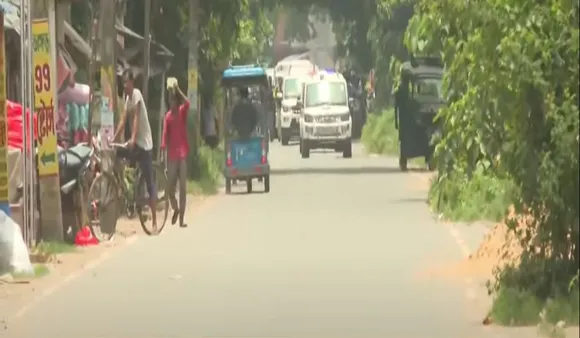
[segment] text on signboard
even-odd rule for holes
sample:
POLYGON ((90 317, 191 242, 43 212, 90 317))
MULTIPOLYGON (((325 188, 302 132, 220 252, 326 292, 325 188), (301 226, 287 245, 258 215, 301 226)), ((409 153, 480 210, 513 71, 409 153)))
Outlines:
POLYGON ((6 147, 6 143, 7 141, 6 136, 7 138, 6 131, 6 122, 2 120, 1 122, 0 120, 0 148, 6 147))
POLYGON ((46 34, 42 34, 34 35, 33 40, 33 50, 34 52, 43 53, 49 53, 50 49, 50 38, 48 33, 44 33, 46 34))
POLYGON ((38 141, 41 146, 43 143, 43 139, 49 135, 54 133, 54 110, 53 103, 52 98, 48 107, 45 102, 41 100, 42 107, 36 107, 37 111, 37 129, 38 141))
POLYGON ((36 93, 40 93, 44 91, 46 92, 50 91, 51 87, 50 67, 47 63, 35 66, 35 89, 36 93))

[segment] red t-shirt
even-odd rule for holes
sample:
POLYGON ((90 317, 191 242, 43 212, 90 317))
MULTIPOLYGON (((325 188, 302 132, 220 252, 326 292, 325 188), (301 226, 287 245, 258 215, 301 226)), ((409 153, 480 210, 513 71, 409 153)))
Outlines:
POLYGON ((163 149, 168 148, 168 160, 176 161, 184 159, 187 157, 189 150, 189 146, 187 136, 187 115, 190 105, 189 101, 186 100, 183 104, 179 106, 178 114, 174 114, 170 109, 166 114, 164 120, 162 140, 161 148, 163 149))

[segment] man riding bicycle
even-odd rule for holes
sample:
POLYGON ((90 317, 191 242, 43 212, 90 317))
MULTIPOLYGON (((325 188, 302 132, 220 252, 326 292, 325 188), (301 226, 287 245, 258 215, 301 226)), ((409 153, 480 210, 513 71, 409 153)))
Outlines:
POLYGON ((118 149, 117 156, 129 159, 138 163, 143 178, 144 178, 149 196, 149 207, 151 208, 153 233, 157 232, 156 206, 157 194, 153 174, 153 156, 152 151, 153 145, 151 128, 149 122, 147 110, 142 94, 139 89, 134 87, 134 76, 130 71, 126 71, 123 76, 124 84, 124 92, 126 96, 125 103, 125 111, 115 133, 114 140, 116 140, 118 136, 125 128, 127 121, 130 123, 130 137, 127 144, 130 154, 118 149))

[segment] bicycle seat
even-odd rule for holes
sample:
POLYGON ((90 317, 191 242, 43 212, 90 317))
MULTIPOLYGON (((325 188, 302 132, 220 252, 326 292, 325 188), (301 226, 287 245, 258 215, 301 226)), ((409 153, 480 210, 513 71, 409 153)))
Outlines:
POLYGON ((72 169, 79 168, 89 159, 92 154, 92 148, 85 144, 79 144, 74 146, 67 149, 59 149, 59 156, 61 160, 61 165, 64 165, 68 169, 72 169))

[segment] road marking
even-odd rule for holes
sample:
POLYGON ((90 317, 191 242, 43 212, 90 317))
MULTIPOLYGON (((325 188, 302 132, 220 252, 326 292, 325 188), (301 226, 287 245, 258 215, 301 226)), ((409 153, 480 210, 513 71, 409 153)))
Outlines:
MULTIPOLYGON (((452 223, 443 221, 436 220, 436 222, 442 225, 447 231, 451 235, 458 246, 465 259, 469 258, 471 254, 471 250, 465 241, 462 237, 456 226, 452 223)), ((466 298, 471 301, 476 301, 477 297, 476 284, 472 277, 468 277, 464 279, 466 287, 466 298)), ((411 175, 426 183, 430 183, 430 178, 424 175, 413 173, 411 175)))
MULTIPOLYGON (((112 252, 109 248, 105 248, 109 250, 102 252, 98 257, 79 269, 71 273, 61 280, 44 290, 39 296, 34 298, 16 312, 14 319, 18 319, 25 315, 30 309, 37 305, 43 300, 83 274, 84 273, 95 268, 107 260, 112 256, 112 252)), ((135 235, 134 236, 127 238, 123 246, 116 248, 118 250, 124 249, 135 243, 139 237, 135 235)))

